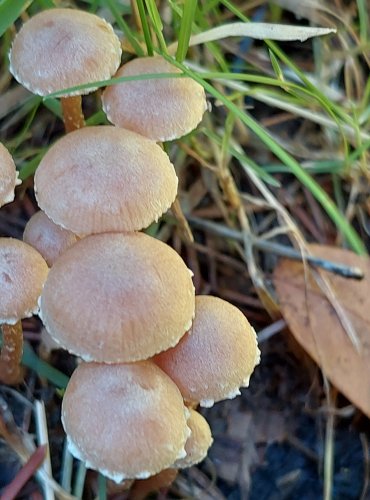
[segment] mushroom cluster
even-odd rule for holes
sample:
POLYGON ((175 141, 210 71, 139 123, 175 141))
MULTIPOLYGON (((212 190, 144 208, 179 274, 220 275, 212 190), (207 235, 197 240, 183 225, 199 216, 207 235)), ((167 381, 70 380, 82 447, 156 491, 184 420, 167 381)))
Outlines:
MULTIPOLYGON (((241 312, 229 303, 215 297, 195 296, 191 272, 180 257, 170 246, 140 231, 146 228, 170 208, 177 196, 177 175, 168 156, 157 142, 181 137, 197 126, 206 108, 204 89, 190 78, 170 78, 134 80, 107 88, 103 95, 103 107, 113 125, 82 128, 81 111, 65 112, 66 135, 51 146, 38 167, 35 177, 35 195, 41 210, 29 221, 23 239, 39 250, 51 267, 42 290, 39 302, 40 316, 49 334, 62 347, 83 360, 73 374, 63 399, 62 420, 72 454, 115 481, 148 478, 166 469, 188 467, 204 459, 213 440, 206 420, 194 410, 197 405, 210 406, 216 401, 237 396, 240 388, 248 386, 250 376, 260 357, 255 332, 241 312)), ((96 16, 69 9, 53 9, 35 16, 22 27, 13 44, 10 57, 12 74, 30 90, 41 95, 112 76, 119 66, 121 51, 112 27, 96 16), (75 52, 71 79, 65 77, 65 52, 75 52), (38 69, 29 76, 27 69, 30 59, 38 69), (50 60, 57 62, 55 71, 51 68, 50 60), (82 67, 88 67, 87 74, 79 72, 82 67)), ((137 76, 154 73, 178 73, 177 69, 159 56, 134 59, 120 68, 115 76, 137 76)))

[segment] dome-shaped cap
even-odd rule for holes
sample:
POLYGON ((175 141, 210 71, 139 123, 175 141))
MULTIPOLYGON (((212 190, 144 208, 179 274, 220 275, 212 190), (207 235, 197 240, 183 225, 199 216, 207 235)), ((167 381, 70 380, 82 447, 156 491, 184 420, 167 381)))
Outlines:
POLYGON ((49 266, 51 267, 60 255, 78 240, 78 238, 74 233, 59 226, 49 219, 45 213, 40 210, 33 215, 25 226, 23 237, 23 241, 24 241, 36 249, 43 257, 49 266))
POLYGON ((73 455, 85 462, 89 468, 96 469, 117 482, 127 478, 145 478, 157 473, 170 465, 179 457, 185 456, 184 445, 189 433, 186 421, 188 414, 179 391, 173 382, 156 366, 149 361, 132 364, 109 365, 92 363, 80 365, 73 374, 67 387, 62 404, 62 422, 68 437, 69 447, 73 455))
POLYGON ((232 398, 239 394, 239 387, 248 387, 250 378, 255 366, 259 363, 260 355, 255 332, 241 311, 231 304, 219 298, 208 296, 197 296, 196 300, 194 321, 190 332, 186 334, 174 348, 160 354, 154 358, 155 362, 174 380, 186 401, 198 403, 202 406, 211 406, 218 401, 232 398))
MULTIPOLYGON (((10 54, 10 70, 16 80, 33 93, 44 96, 67 88, 96 81, 108 79, 115 73, 120 64, 121 50, 119 39, 115 34, 111 25, 97 16, 86 12, 73 9, 50 9, 37 14, 25 23, 17 35, 13 43, 10 54)), ((88 93, 96 89, 92 87, 81 91, 75 91, 68 95, 76 95, 88 93)))
POLYGON ((213 442, 211 430, 205 418, 198 412, 192 409, 189 409, 190 415, 187 421, 187 424, 191 431, 191 433, 186 442, 185 446, 186 456, 183 458, 179 459, 175 462, 174 467, 179 468, 188 468, 202 461, 207 455, 208 450, 213 442))
POLYGON ((159 218, 171 205, 175 199, 177 191, 177 178, 174 168, 165 152, 154 142, 133 132, 111 126, 85 127, 69 133, 52 146, 42 160, 35 174, 35 191, 39 206, 55 223, 77 234, 87 234, 111 231, 115 232, 140 230, 159 218))
MULTIPOLYGON (((109 120, 115 125, 132 130, 156 141, 166 141, 178 138, 192 131, 200 122, 207 107, 205 93, 203 87, 190 78, 172 78, 164 79, 136 80, 110 86, 104 92, 102 98, 104 110, 109 120)), ((182 73, 179 69, 172 65, 160 56, 152 57, 137 58, 122 66, 114 77, 125 77, 155 73, 182 73)))
POLYGON ((18 175, 15 164, 12 157, 4 145, 0 142, 0 207, 14 200, 14 190, 16 185, 20 184, 20 181, 18 179, 18 175))
POLYGON ((134 361, 147 358, 175 344, 190 326, 194 312, 194 289, 189 271, 179 255, 169 246, 142 233, 114 234, 105 233, 84 238, 67 250, 55 263, 51 269, 42 294, 40 304, 40 314, 48 331, 64 348, 88 361, 92 360, 110 363, 134 361))
POLYGON ((38 311, 37 302, 48 273, 48 266, 40 254, 33 248, 24 242, 10 238, 0 238, 0 323, 16 324, 22 318, 30 317, 38 311))

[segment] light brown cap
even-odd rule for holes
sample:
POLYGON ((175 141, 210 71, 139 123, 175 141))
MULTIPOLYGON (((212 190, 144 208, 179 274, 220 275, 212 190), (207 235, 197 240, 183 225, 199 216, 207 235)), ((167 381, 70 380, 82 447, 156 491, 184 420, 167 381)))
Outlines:
POLYGON ((207 455, 208 450, 213 442, 211 430, 205 418, 198 412, 190 408, 190 415, 187 421, 187 424, 191 431, 190 435, 186 442, 185 446, 186 456, 183 458, 176 461, 173 467, 180 468, 187 468, 201 462, 207 455))
MULTIPOLYGON (((37 14, 25 23, 14 40, 9 57, 10 61, 10 70, 16 80, 33 93, 44 96, 67 88, 92 82, 109 79, 116 71, 119 66, 121 57, 121 48, 119 40, 109 23, 95 15, 75 9, 50 9, 37 14)), ((73 92, 67 95, 86 94, 96 89, 92 86, 91 88, 73 92)))
POLYGON ((176 197, 178 181, 174 168, 167 155, 156 143, 133 132, 110 126, 99 126, 85 128, 69 133, 52 146, 42 160, 35 174, 35 191, 39 206, 55 223, 77 234, 87 234, 111 231, 115 232, 140 230, 158 219, 171 205, 176 197))
MULTIPOLYGON (((207 107, 204 88, 189 77, 175 78, 168 77, 164 79, 136 80, 110 86, 104 92, 102 98, 103 108, 109 120, 114 124, 137 132, 156 141, 166 141, 178 138, 192 131, 200 122, 207 107)), ((114 77, 127 77, 146 74, 165 73, 182 73, 179 69, 172 65, 160 56, 137 58, 122 66, 114 77)))
POLYGON ((89 468, 96 469, 117 482, 127 479, 148 477, 171 465, 175 460, 185 454, 184 445, 189 434, 189 430, 186 423, 188 413, 184 405, 180 392, 173 382, 156 366, 149 361, 132 364, 109 365, 93 363, 82 363, 74 372, 67 387, 62 404, 62 422, 68 438, 69 448, 73 455, 86 463, 89 468))
POLYGON ((189 271, 179 255, 170 246, 142 233, 114 234, 106 233, 84 238, 71 247, 59 258, 51 269, 42 294, 40 304, 40 315, 48 331, 64 348, 88 361, 92 360, 110 363, 134 361, 147 358, 176 344, 190 326, 194 312, 194 289, 189 271))
POLYGON ((14 190, 16 185, 20 184, 20 181, 18 179, 18 174, 14 161, 12 157, 4 145, 0 142, 0 207, 14 200, 14 190))
POLYGON ((33 215, 28 222, 25 227, 23 238, 24 241, 36 249, 43 256, 50 268, 59 256, 68 248, 76 242, 78 238, 74 233, 59 226, 49 219, 45 213, 40 210, 33 215))
POLYGON ((208 296, 197 296, 196 301, 194 322, 190 331, 180 341, 176 347, 158 355, 153 359, 177 384, 186 401, 198 403, 202 406, 209 407, 218 401, 232 398, 240 394, 239 387, 248 387, 250 378, 255 366, 260 362, 260 353, 255 332, 241 311, 231 304, 219 298, 208 296))
POLYGON ((24 242, 10 238, 0 238, 0 323, 14 324, 23 318, 30 317, 38 311, 37 301, 40 295, 48 273, 48 266, 40 254, 33 248, 24 242))

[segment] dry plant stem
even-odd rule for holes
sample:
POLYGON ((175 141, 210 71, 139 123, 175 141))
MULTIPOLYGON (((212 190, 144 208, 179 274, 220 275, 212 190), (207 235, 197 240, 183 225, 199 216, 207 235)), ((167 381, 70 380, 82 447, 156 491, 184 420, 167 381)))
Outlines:
POLYGON ((181 230, 185 240, 191 242, 189 243, 194 243, 194 238, 191 230, 187 220, 184 215, 179 201, 177 197, 171 207, 171 209, 175 217, 179 223, 181 230))
POLYGON ((62 96, 61 101, 63 115, 63 119, 66 133, 68 133, 81 128, 85 126, 85 122, 84 117, 82 110, 82 99, 80 95, 77 96, 63 97, 62 96))
POLYGON ((23 336, 22 325, 19 320, 15 325, 8 325, 6 324, 2 325, 3 339, 3 345, 0 357, 0 380, 2 383, 15 385, 21 382, 23 378, 22 370, 20 365, 23 351, 23 336))

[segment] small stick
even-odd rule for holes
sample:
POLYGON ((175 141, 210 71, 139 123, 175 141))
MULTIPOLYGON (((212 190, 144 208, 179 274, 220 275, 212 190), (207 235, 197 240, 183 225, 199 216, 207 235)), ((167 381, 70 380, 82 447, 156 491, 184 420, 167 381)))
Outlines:
POLYGON ((41 446, 35 450, 35 451, 28 460, 19 471, 13 480, 6 487, 3 491, 1 496, 1 500, 11 500, 15 499, 23 487, 38 469, 42 463, 45 457, 46 451, 46 446, 41 446))
POLYGON ((21 382, 23 378, 23 373, 20 365, 23 351, 23 334, 21 321, 18 321, 15 325, 3 324, 2 326, 3 340, 3 346, 1 350, 0 361, 0 381, 6 384, 15 385, 21 382))
MULTIPOLYGON (((35 415, 36 429, 38 444, 45 447, 45 459, 42 467, 48 476, 52 477, 52 472, 50 456, 49 442, 45 409, 44 403, 39 401, 35 401, 35 415)), ((54 492, 50 484, 46 482, 42 482, 42 487, 44 492, 44 496, 45 500, 55 500, 54 492)))
MULTIPOLYGON (((259 238, 251 237, 252 242, 254 247, 264 252, 268 252, 294 260, 302 261, 304 257, 308 263, 314 266, 319 267, 335 274, 341 275, 343 277, 359 280, 363 279, 364 275, 362 270, 356 267, 351 267, 309 255, 302 256, 302 254, 294 249, 281 244, 275 243, 259 238)), ((219 224, 209 221, 205 221, 196 217, 188 216, 188 220, 191 225, 207 230, 215 234, 243 242, 243 236, 241 232, 219 224)))
POLYGON ((184 215, 179 201, 177 196, 171 207, 171 209, 180 226, 181 229, 184 237, 187 241, 194 242, 194 238, 192 232, 190 228, 187 220, 184 215))
POLYGON ((75 96, 65 97, 61 97, 61 102, 63 115, 63 119, 65 127, 66 132, 68 133, 73 131, 84 127, 85 123, 84 116, 82 110, 82 99, 80 95, 75 96))

